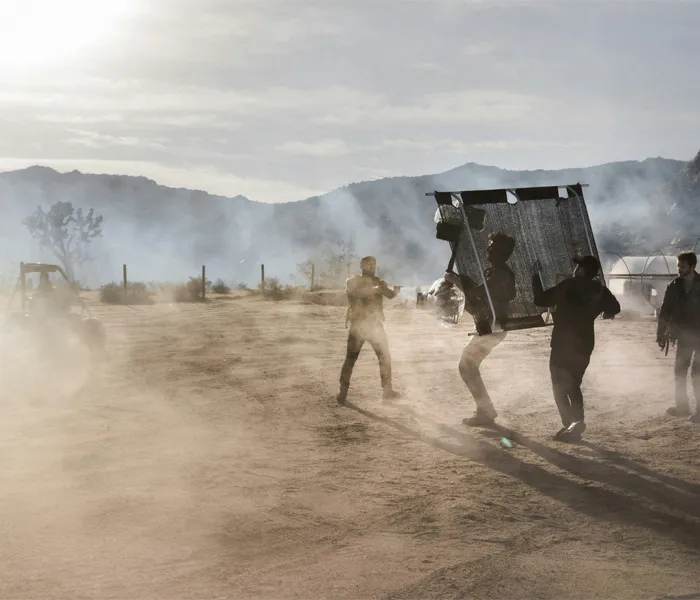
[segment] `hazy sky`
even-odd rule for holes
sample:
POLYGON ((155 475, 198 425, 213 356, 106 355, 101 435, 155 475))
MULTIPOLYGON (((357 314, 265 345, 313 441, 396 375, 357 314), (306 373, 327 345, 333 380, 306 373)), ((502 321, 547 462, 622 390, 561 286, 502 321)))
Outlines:
POLYGON ((145 175, 162 184, 194 188, 231 196, 241 193, 259 201, 298 200, 351 182, 393 175, 411 175, 440 172, 469 161, 515 169, 558 168, 656 156, 689 160, 700 148, 700 78, 698 74, 700 2, 586 1, 366 0, 255 0, 117 0, 110 3, 93 0, 1 0, 0 17, 0 170, 41 164, 67 170, 145 175))

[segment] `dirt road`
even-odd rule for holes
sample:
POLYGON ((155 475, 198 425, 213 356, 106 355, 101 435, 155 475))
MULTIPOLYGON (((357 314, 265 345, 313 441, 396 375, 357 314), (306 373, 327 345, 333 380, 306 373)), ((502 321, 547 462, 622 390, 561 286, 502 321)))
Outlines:
POLYGON ((672 356, 665 358, 653 344, 652 324, 598 321, 598 346, 585 381, 588 428, 583 444, 567 445, 550 441, 559 424, 548 380, 548 329, 515 332, 485 361, 482 372, 514 447, 504 448, 498 432, 465 429, 460 421, 474 409, 456 368, 470 326, 444 329, 428 314, 412 310, 386 310, 397 387, 405 396, 393 406, 381 402, 376 359, 368 347, 358 360, 347 408, 334 403, 345 340, 343 308, 267 302, 254 298, 216 299, 205 305, 157 305, 137 308, 94 306, 109 335, 109 360, 93 369, 77 347, 38 369, 16 357, 0 365, 1 434, 0 501, 0 599, 294 599, 557 598, 700 598, 700 429, 685 420, 675 420, 663 414, 672 398, 672 356))

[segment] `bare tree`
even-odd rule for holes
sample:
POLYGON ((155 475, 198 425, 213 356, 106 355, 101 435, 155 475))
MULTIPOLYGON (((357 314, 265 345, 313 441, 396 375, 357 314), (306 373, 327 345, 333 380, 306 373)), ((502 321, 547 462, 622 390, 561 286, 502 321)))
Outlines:
POLYGON ((42 248, 51 250, 61 263, 71 281, 75 281, 75 270, 92 258, 88 252, 89 245, 93 239, 102 235, 102 227, 103 217, 99 215, 91 208, 85 214, 82 208, 75 209, 70 202, 56 202, 45 212, 40 205, 30 216, 24 218, 23 223, 27 228, 32 236, 40 242, 42 248))
POLYGON ((343 286, 349 270, 357 259, 352 242, 337 241, 333 246, 329 244, 317 251, 313 257, 297 265, 297 271, 304 283, 310 280, 312 264, 315 265, 316 285, 321 288, 331 289, 343 286))

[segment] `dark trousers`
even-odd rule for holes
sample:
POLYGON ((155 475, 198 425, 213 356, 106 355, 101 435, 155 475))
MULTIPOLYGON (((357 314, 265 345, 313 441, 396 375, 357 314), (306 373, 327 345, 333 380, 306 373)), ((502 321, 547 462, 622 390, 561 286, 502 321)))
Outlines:
POLYGON ((674 370, 675 382, 675 401, 678 408, 689 408, 689 400, 687 392, 687 376, 690 368, 691 380, 696 403, 696 407, 700 405, 700 335, 681 334, 677 342, 674 370))
POLYGON ((564 427, 568 427, 572 422, 584 421, 584 410, 581 386, 584 375, 590 361, 590 355, 572 353, 553 348, 550 357, 550 373, 554 398, 564 427))
POLYGON ((392 385, 391 359, 387 335, 381 322, 362 322, 351 324, 347 341, 346 357, 340 375, 340 385, 343 390, 348 390, 353 369, 363 347, 366 342, 370 344, 378 358, 381 384, 383 389, 391 389, 392 385))

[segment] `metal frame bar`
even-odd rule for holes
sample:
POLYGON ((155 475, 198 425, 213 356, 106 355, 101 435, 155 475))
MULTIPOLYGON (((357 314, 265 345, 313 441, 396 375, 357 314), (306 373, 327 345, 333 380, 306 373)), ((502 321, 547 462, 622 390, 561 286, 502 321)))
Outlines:
POLYGON ((606 276, 610 279, 627 279, 632 280, 639 279, 640 281, 649 280, 657 280, 661 281, 666 280, 674 280, 677 276, 673 274, 609 274, 606 276))
MULTIPOLYGON (((584 229, 589 249, 591 255, 600 257, 600 255, 597 251, 592 238, 592 231, 589 232, 589 228, 590 220, 587 209, 582 197, 573 188, 573 186, 565 186, 568 193, 572 193, 576 199, 580 214, 584 224, 584 229)), ((598 277, 599 276, 602 281, 603 285, 606 285, 605 275, 601 267, 598 277)), ((587 187, 587 185, 581 185, 581 187, 587 187)))
POLYGON ((467 215, 460 195, 450 192, 450 195, 457 200, 463 216, 465 225, 476 261, 482 277, 482 281, 485 290, 492 315, 491 326, 491 333, 496 332, 496 316, 494 304, 488 287, 482 263, 478 255, 478 251, 475 243, 471 229, 469 226, 467 215))

